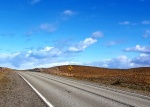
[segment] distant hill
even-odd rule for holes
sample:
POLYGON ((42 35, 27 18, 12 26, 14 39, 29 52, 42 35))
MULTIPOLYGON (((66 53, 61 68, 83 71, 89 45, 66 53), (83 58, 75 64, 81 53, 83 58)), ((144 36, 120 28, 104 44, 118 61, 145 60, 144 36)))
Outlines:
POLYGON ((78 79, 82 79, 85 80, 99 83, 112 85, 117 86, 132 88, 132 89, 145 90, 150 92, 150 67, 133 68, 131 69, 113 69, 103 68, 87 66, 71 65, 66 65, 64 66, 60 66, 49 68, 41 68, 35 70, 42 72, 47 73, 48 73, 56 75, 69 77, 78 79))
POLYGON ((3 71, 1 72, 7 71, 11 71, 13 69, 2 67, 0 67, 0 72, 3 71))

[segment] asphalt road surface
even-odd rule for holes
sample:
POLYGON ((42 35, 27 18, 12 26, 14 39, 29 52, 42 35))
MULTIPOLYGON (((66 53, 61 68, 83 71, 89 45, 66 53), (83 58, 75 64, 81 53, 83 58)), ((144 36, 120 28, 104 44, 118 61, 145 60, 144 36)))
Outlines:
POLYGON ((56 76, 42 73, 36 72, 17 72, 30 83, 44 98, 47 102, 51 104, 50 107, 150 107, 150 97, 137 94, 123 91, 118 90, 109 88, 102 86, 94 85, 90 83, 80 82, 79 81, 56 76))

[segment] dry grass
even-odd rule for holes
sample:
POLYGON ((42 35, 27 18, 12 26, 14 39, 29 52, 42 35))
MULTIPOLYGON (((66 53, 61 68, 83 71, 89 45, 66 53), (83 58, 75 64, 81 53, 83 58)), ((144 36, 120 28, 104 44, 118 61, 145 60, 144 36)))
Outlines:
POLYGON ((9 72, 1 72, 0 70, 0 91, 1 95, 0 96, 4 94, 5 94, 6 90, 7 92, 7 87, 10 81, 11 81, 9 77, 7 76, 9 72))
POLYGON ((95 67, 83 66, 71 65, 72 69, 70 71, 69 67, 71 66, 61 66, 50 68, 46 68, 42 69, 42 72, 44 72, 57 75, 71 77, 79 79, 81 79, 94 82, 111 85, 116 86, 126 87, 128 88, 140 90, 149 91, 150 93, 150 67, 137 68, 129 69, 113 69, 101 68, 95 67))
POLYGON ((11 80, 10 81, 9 75, 11 71, 11 69, 5 68, 1 68, 0 66, 0 91, 2 94, 5 90, 6 92, 7 86, 11 80))

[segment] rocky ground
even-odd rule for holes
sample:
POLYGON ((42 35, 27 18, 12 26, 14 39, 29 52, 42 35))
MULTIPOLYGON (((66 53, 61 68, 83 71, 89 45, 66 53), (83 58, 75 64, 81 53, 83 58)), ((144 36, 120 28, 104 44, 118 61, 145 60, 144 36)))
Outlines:
POLYGON ((0 107, 46 107, 46 106, 36 94, 25 82, 16 72, 12 71, 0 71, 0 107))

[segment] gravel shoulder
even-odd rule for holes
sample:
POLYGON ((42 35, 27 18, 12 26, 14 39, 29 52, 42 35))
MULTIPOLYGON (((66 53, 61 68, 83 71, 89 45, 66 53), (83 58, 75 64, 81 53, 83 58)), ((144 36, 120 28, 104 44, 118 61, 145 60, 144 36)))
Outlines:
POLYGON ((0 107, 46 107, 46 106, 43 102, 37 95, 26 83, 16 72, 12 71, 6 71, 2 73, 0 73, 0 107))

